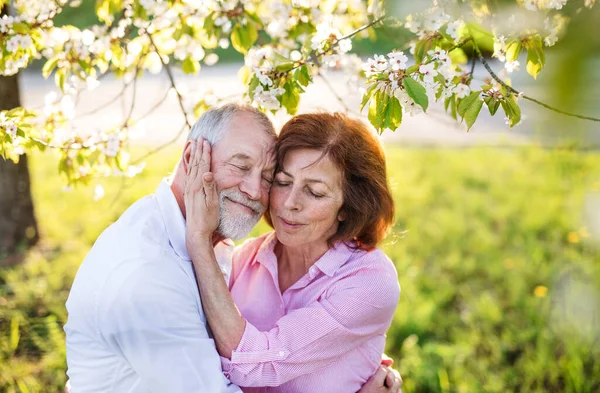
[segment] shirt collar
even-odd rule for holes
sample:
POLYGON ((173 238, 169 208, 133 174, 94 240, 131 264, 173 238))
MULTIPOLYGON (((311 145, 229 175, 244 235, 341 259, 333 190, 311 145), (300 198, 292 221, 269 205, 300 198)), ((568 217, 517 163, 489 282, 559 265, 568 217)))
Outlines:
MULTIPOLYGON (((167 179, 163 179, 156 190, 155 196, 164 221, 168 237, 171 245, 178 256, 184 260, 191 261, 187 250, 185 238, 186 230, 186 224, 183 215, 167 179)), ((215 247, 215 253, 221 266, 220 253, 230 254, 231 250, 225 250, 234 248, 234 243, 229 239, 225 239, 215 247)))
MULTIPOLYGON (((355 250, 343 242, 338 242, 332 247, 322 256, 317 260, 309 270, 308 274, 312 279, 316 274, 316 269, 331 277, 335 275, 336 271, 346 263, 355 253, 360 251, 355 250)), ((261 245, 256 255, 255 262, 259 262, 269 268, 277 270, 277 258, 274 252, 274 248, 277 243, 277 239, 274 230, 265 239, 261 245)))

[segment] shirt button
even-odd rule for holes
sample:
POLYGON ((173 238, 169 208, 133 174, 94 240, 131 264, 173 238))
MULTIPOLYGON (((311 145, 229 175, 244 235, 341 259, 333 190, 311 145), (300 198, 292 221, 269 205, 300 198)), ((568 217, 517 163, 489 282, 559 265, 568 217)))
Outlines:
POLYGON ((310 275, 314 276, 316 273, 316 269, 314 266, 310 268, 309 271, 310 275))
POLYGON ((279 355, 282 359, 285 355, 285 352, 283 351, 279 351, 279 355))

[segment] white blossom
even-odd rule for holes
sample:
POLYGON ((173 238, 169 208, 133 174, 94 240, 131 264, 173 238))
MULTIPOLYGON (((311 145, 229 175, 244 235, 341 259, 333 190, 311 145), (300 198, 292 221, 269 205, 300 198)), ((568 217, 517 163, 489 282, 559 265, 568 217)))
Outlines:
POLYGON ((387 71, 390 65, 385 57, 381 55, 374 55, 373 59, 369 58, 362 68, 365 72, 367 77, 376 74, 387 71))
POLYGON ((15 19, 13 16, 3 15, 0 19, 0 33, 8 33, 8 31, 13 27, 11 26, 15 23, 15 19))
POLYGON ((111 157, 115 157, 118 153, 120 149, 120 138, 118 134, 114 133, 109 136, 109 137, 106 143, 106 146, 104 151, 105 155, 111 157))
POLYGON ((457 20, 452 22, 448 23, 446 31, 446 33, 450 36, 456 41, 459 37, 458 30, 463 26, 464 22, 461 20, 457 20))
POLYGON ((328 21, 317 24, 316 31, 311 40, 311 49, 320 51, 324 49, 325 45, 333 39, 337 39, 341 38, 341 34, 338 29, 334 28, 331 23, 331 22, 328 21))
POLYGON ((496 36, 494 39, 494 51, 492 55, 492 56, 497 58, 502 62, 506 61, 506 57, 505 56, 506 52, 506 48, 505 37, 503 36, 496 36))
POLYGON ((407 68, 407 64, 408 58, 403 52, 392 52, 388 54, 389 62, 393 71, 404 70, 407 68))
POLYGON ((216 26, 220 26, 222 29, 224 33, 228 33, 231 31, 232 27, 232 22, 225 16, 219 16, 221 17, 217 17, 214 21, 214 25, 216 26))
POLYGON ((338 42, 338 49, 339 53, 343 54, 349 52, 352 48, 352 43, 350 39, 344 39, 338 42))
POLYGON ((424 82, 429 83, 433 83, 434 81, 434 77, 438 75, 438 73, 435 69, 435 65, 434 63, 430 63, 428 64, 424 64, 419 67, 419 71, 423 76, 423 78, 424 82))
POLYGON ((10 121, 8 121, 3 124, 7 134, 11 136, 12 139, 16 138, 17 134, 17 127, 14 122, 10 121))
POLYGON ((512 62, 506 62, 505 64, 505 68, 508 73, 511 73, 515 71, 519 70, 520 64, 518 60, 516 60, 512 62))
POLYGON ((281 107, 280 103, 273 93, 268 91, 264 91, 259 93, 254 96, 254 100, 257 104, 266 109, 271 110, 277 110, 281 107))
POLYGON ((20 35, 16 35, 12 37, 6 42, 6 50, 11 53, 12 53, 16 52, 19 48, 21 44, 21 37, 20 35))
POLYGON ((274 85, 272 79, 266 74, 271 70, 267 70, 258 68, 254 68, 253 70, 260 83, 265 86, 270 86, 274 85))
POLYGON ((463 83, 458 83, 460 84, 457 84, 453 90, 453 91, 456 95, 459 98, 463 98, 469 95, 470 93, 470 87, 467 85, 463 83))

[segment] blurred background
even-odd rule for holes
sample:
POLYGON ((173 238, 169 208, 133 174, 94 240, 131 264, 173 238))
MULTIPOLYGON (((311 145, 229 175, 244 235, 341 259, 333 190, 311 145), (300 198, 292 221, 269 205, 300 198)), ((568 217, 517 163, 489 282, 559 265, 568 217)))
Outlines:
MULTIPOLYGON (((396 204, 396 224, 382 247, 397 266, 402 293, 393 324, 388 333, 387 351, 404 378, 404 393, 417 392, 600 392, 600 152, 600 124, 558 114, 521 99, 524 122, 510 131, 501 116, 491 117, 484 110, 470 132, 445 114, 442 106, 431 105, 428 114, 406 119, 396 132, 385 132, 381 139, 387 153, 389 175, 396 204)), ((134 178, 112 178, 66 191, 57 170, 58 158, 50 151, 29 156, 32 192, 41 241, 34 247, 0 258, 0 392, 62 392, 66 380, 63 324, 68 319, 64 305, 76 270, 98 235, 137 199, 153 191, 178 162, 183 135, 177 135, 182 120, 175 96, 171 96, 165 73, 141 78, 135 100, 140 115, 166 96, 138 128, 131 154, 139 159, 150 153, 144 171, 134 178)), ((529 95, 565 110, 600 118, 600 17, 597 7, 572 23, 566 36, 548 51, 547 66, 535 81, 522 69, 511 76, 513 86, 529 95)), ((359 85, 333 69, 309 87, 302 97, 300 111, 358 109, 360 101, 359 85)), ((221 50, 219 64, 203 67, 198 76, 175 75, 178 85, 188 93, 210 91, 222 96, 244 92, 236 73, 244 59, 233 50, 221 50)), ((122 88, 121 80, 106 78, 98 88, 81 96, 80 111, 89 114, 79 119, 81 125, 110 126, 128 110, 127 100, 113 100, 122 88), (100 112, 93 109, 106 102, 100 112)), ((20 74, 21 98, 25 107, 42 107, 47 93, 56 87, 34 68, 20 74)), ((385 53, 410 38, 403 29, 379 28, 376 40, 354 41, 354 51, 364 57, 385 53)), ((84 0, 80 8, 68 9, 57 22, 85 27, 93 23, 93 1, 84 0)), ((249 236, 255 236, 270 230, 263 222, 249 236)), ((277 115, 274 120, 278 128, 289 117, 277 115)), ((483 77, 486 72, 479 63, 474 74, 483 77)))

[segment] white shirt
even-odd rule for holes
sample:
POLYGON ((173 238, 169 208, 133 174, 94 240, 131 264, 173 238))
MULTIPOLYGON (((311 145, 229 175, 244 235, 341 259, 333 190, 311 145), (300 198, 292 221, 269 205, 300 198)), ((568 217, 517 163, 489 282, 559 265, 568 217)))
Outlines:
MULTIPOLYGON (((135 203, 112 225, 102 233, 83 262, 76 276, 66 305, 69 316, 65 326, 67 362, 72 393, 208 393, 241 393, 238 387, 230 383, 222 373, 219 355, 208 331, 191 262, 185 246, 185 221, 168 183, 163 181, 154 195, 146 196, 135 203)), ((220 244, 215 250, 226 279, 230 270, 232 243, 220 244)))

